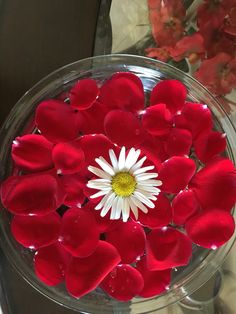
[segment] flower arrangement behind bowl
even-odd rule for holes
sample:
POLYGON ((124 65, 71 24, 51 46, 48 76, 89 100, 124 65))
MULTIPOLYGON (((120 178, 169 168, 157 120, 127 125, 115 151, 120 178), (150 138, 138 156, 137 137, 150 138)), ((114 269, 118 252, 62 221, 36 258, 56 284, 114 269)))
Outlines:
POLYGON ((90 78, 80 80, 67 92, 53 99, 46 99, 38 104, 35 114, 36 129, 34 133, 16 137, 13 142, 11 155, 14 162, 14 173, 1 184, 1 197, 3 205, 12 215, 11 226, 12 235, 21 245, 34 251, 34 267, 37 277, 47 285, 52 286, 65 282, 68 293, 75 297, 81 297, 99 287, 112 297, 121 301, 127 301, 136 296, 147 298, 164 293, 171 284, 171 271, 176 267, 187 265, 191 259, 193 244, 209 249, 214 250, 226 243, 233 235, 235 224, 231 212, 236 200, 236 173, 233 163, 225 156, 226 135, 215 130, 211 111, 206 104, 188 102, 186 88, 179 80, 164 80, 155 85, 145 104, 145 95, 141 79, 130 72, 117 72, 101 84, 90 78))

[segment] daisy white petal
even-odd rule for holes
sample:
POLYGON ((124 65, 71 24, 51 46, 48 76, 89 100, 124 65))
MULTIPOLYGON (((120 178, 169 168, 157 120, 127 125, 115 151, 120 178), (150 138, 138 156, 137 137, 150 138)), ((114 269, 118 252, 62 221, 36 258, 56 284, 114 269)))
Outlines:
POLYGON ((114 150, 110 149, 109 152, 110 160, 115 172, 118 170, 118 161, 114 152, 114 150))
POLYGON ((89 165, 88 170, 91 172, 101 178, 106 179, 111 179, 111 176, 109 174, 98 168, 96 167, 90 166, 89 165))
POLYGON ((123 201, 123 206, 124 206, 122 210, 122 214, 123 222, 127 222, 128 219, 130 214, 130 209, 129 205, 128 198, 124 198, 123 201))
POLYGON ((125 168, 128 170, 135 164, 141 152, 140 150, 135 151, 135 149, 133 148, 131 148, 127 156, 125 164, 125 168))
POLYGON ((87 184, 87 185, 89 188, 98 189, 105 189, 111 186, 110 183, 94 183, 89 181, 87 184))
POLYGON ((111 191, 109 192, 108 193, 108 194, 104 196, 100 202, 100 203, 97 204, 99 205, 96 205, 95 209, 98 210, 102 208, 106 202, 107 200, 113 192, 111 191))
POLYGON ((121 148, 121 149, 118 162, 118 166, 119 170, 123 170, 125 166, 125 154, 126 150, 124 146, 121 148))
POLYGON ((102 190, 90 196, 90 198, 94 199, 95 198, 105 195, 112 190, 111 189, 110 187, 107 188, 102 190))
POLYGON ((133 173, 133 172, 141 167, 142 167, 142 166, 146 159, 146 156, 145 156, 142 158, 135 164, 131 167, 130 171, 133 173))
POLYGON ((119 219, 120 218, 123 206, 123 199, 122 197, 118 197, 118 198, 115 211, 115 219, 119 219))
POLYGON ((112 206, 115 198, 116 197, 115 193, 112 193, 105 203, 103 208, 100 214, 102 218, 103 217, 108 213, 108 212, 112 206))
POLYGON ((138 183, 137 188, 137 190, 141 190, 147 192, 155 194, 159 194, 161 191, 160 189, 150 186, 145 186, 141 184, 139 185, 138 183))
POLYGON ((142 185, 151 186, 160 186, 162 185, 162 181, 158 180, 154 180, 153 178, 153 180, 149 179, 148 180, 142 181, 142 185))
POLYGON ((148 199, 145 195, 144 193, 141 193, 137 191, 135 191, 134 194, 139 200, 147 206, 151 208, 154 208, 155 206, 155 204, 148 199))
POLYGON ((115 175, 114 169, 112 167, 103 157, 98 157, 100 158, 96 158, 95 160, 100 166, 103 170, 112 176, 115 175))
POLYGON ((109 183, 112 181, 108 179, 93 179, 88 181, 91 183, 109 183))
POLYGON ((143 173, 147 171, 155 169, 154 168, 154 166, 149 166, 141 168, 140 168, 134 171, 133 174, 136 175, 143 173))
POLYGON ((131 200, 139 209, 145 213, 148 213, 148 209, 141 203, 143 202, 141 202, 136 198, 132 196, 131 197, 130 196, 131 200))
POLYGON ((138 220, 138 209, 136 205, 135 205, 131 199, 132 198, 128 198, 129 205, 131 209, 131 211, 132 211, 134 215, 136 220, 138 220))
POLYGON ((118 197, 117 195, 116 198, 113 203, 112 209, 114 217, 114 219, 118 219, 120 218, 121 210, 121 206, 119 211, 118 206, 118 202, 120 199, 119 195, 118 197))
POLYGON ((136 178, 137 182, 141 181, 145 181, 149 179, 151 179, 157 177, 157 174, 155 173, 144 173, 140 174, 136 176, 135 175, 135 180, 136 178))

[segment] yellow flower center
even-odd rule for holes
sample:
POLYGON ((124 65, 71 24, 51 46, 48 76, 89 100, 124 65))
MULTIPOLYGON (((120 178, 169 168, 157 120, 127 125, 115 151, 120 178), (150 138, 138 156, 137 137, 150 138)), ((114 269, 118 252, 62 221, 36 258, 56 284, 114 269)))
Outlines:
POLYGON ((136 185, 136 181, 135 179, 130 173, 126 172, 118 172, 112 179, 112 188, 115 193, 119 196, 125 197, 129 196, 134 192, 136 185))

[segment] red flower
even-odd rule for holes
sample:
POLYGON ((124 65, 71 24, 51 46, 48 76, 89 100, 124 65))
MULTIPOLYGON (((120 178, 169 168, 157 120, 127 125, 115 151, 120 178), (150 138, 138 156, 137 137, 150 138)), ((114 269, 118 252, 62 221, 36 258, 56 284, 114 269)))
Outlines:
POLYGON ((217 95, 222 94, 226 94, 231 92, 232 88, 236 87, 236 59, 225 53, 219 53, 213 58, 203 61, 199 70, 195 73, 195 77, 203 84, 213 92, 217 95))
POLYGON ((193 60, 193 56, 195 57, 194 60, 195 61, 203 56, 205 51, 203 39, 202 35, 197 32, 192 35, 186 36, 182 38, 176 43, 175 47, 171 50, 170 54, 172 58, 176 61, 179 61, 187 57, 191 60, 193 60))
POLYGON ((185 10, 183 6, 182 2, 174 0, 164 0, 164 6, 161 0, 152 1, 154 0, 148 0, 149 12, 149 17, 152 28, 152 33, 155 40, 158 46, 173 46, 183 35, 184 30, 182 20, 185 15, 185 10))
POLYGON ((167 62, 171 57, 171 53, 172 49, 171 48, 167 46, 162 46, 164 47, 150 48, 145 49, 146 56, 152 58, 159 60, 163 62, 167 62))
MULTIPOLYGON (((14 173, 1 184, 1 197, 3 205, 12 213, 11 231, 15 239, 24 246, 35 250, 34 263, 36 276, 47 285, 57 285, 65 280, 67 290, 73 297, 81 297, 99 286, 112 297, 126 302, 137 295, 144 297, 152 297, 165 292, 171 283, 171 269, 175 267, 187 265, 191 257, 193 243, 206 248, 216 249, 230 239, 235 228, 231 210, 236 201, 236 174, 233 162, 220 155, 225 152, 226 143, 225 134, 214 131, 211 112, 205 104, 186 102, 187 88, 178 80, 165 80, 156 84, 150 94, 149 106, 144 110, 144 93, 141 80, 134 74, 123 72, 115 74, 100 87, 92 80, 80 80, 69 91, 70 104, 57 99, 44 101, 36 109, 36 123, 42 134, 27 134, 16 138, 12 147, 12 157, 15 165, 14 173), (123 222, 119 220, 122 212, 123 222)), ((174 14, 171 8, 173 2, 167 1, 167 11, 159 11, 163 18, 174 14)), ((230 56, 222 54, 234 72, 234 62, 230 56)), ((226 76, 232 86, 233 73, 226 76)), ((153 0, 148 2, 152 7, 159 3, 153 0)), ((182 15, 180 5, 176 14, 182 15)))

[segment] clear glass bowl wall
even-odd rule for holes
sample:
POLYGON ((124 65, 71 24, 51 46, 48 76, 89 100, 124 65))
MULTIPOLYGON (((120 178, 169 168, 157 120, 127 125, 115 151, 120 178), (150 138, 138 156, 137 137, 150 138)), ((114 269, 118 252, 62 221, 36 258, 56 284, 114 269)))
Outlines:
MULTIPOLYGON (((201 102, 208 105, 214 116, 215 128, 225 132, 228 140, 227 151, 228 156, 234 163, 236 156, 235 129, 231 121, 222 107, 206 89, 194 79, 173 67, 163 63, 142 57, 127 55, 110 55, 106 56, 90 58, 79 61, 59 69, 42 80, 31 89, 20 99, 11 112, 2 129, 0 135, 1 154, 0 159, 0 181, 12 174, 13 168, 10 155, 12 142, 15 137, 23 134, 33 132, 35 127, 33 116, 38 103, 45 99, 54 97, 69 89, 77 80, 85 78, 93 78, 100 84, 115 72, 128 71, 139 76, 143 83, 145 92, 147 96, 157 82, 166 79, 177 79, 183 82, 188 90, 188 99, 193 102, 201 102)), ((15 241, 11 235, 10 228, 11 214, 3 208, 0 213, 1 233, 1 245, 3 250, 10 262, 26 281, 45 296, 66 307, 80 312, 91 313, 148 313, 165 307, 180 300, 193 292, 208 280, 223 262, 234 242, 235 234, 227 244, 215 251, 206 250, 193 245, 193 258, 188 266, 175 269, 171 286, 166 294, 148 299, 136 298, 129 302, 119 302, 109 297, 100 288, 79 299, 75 299, 69 296, 63 284, 55 287, 49 287, 40 282, 34 273, 32 260, 33 252, 24 248, 15 241)))

